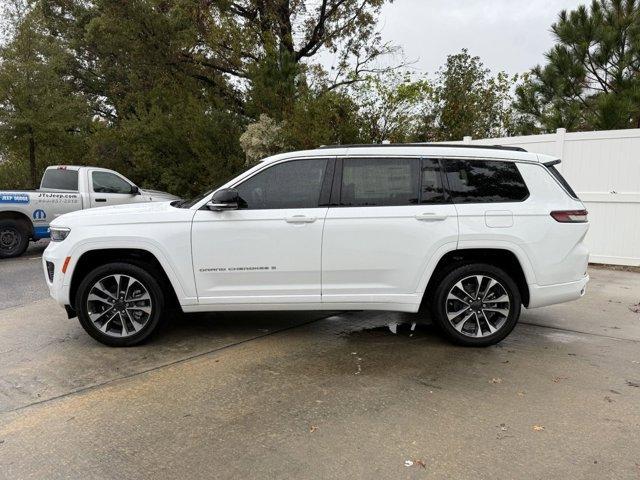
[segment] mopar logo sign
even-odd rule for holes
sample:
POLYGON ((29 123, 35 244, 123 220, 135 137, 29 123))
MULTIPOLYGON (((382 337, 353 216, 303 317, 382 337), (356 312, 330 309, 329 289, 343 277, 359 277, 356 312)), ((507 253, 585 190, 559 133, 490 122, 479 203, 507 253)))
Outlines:
POLYGON ((33 212, 33 219, 36 220, 42 220, 46 219, 46 215, 45 211, 41 209, 38 209, 33 212))

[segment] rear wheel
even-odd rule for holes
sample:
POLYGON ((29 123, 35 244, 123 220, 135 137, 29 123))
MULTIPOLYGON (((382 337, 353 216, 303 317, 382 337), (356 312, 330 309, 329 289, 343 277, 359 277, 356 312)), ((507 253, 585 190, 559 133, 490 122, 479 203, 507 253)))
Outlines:
POLYGON ((434 320, 448 339, 457 344, 467 346, 488 346, 498 343, 512 331, 518 320, 521 308, 521 296, 515 283, 509 275, 501 269, 485 264, 472 264, 456 268, 444 277, 436 289, 432 306, 434 320))
POLYGON ((27 249, 29 241, 29 232, 24 223, 14 220, 2 220, 0 223, 0 258, 10 258, 22 255, 27 249))
POLYGON ((125 263, 111 263, 95 269, 88 274, 79 285, 76 304, 79 320, 86 332, 101 343, 111 346, 131 346, 141 343, 156 331, 161 322, 164 311, 164 296, 160 284, 148 271, 136 265, 125 263))

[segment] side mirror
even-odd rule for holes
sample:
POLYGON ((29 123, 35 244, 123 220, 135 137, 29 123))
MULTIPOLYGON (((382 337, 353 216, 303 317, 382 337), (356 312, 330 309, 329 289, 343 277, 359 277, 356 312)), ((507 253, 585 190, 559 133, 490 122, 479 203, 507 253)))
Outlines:
POLYGON ((140 190, 138 186, 133 185, 132 184, 130 193, 133 195, 140 195, 140 190))
POLYGON ((225 188, 214 193, 210 201, 205 205, 208 209, 213 211, 234 210, 239 208, 239 195, 237 190, 233 188, 225 188))

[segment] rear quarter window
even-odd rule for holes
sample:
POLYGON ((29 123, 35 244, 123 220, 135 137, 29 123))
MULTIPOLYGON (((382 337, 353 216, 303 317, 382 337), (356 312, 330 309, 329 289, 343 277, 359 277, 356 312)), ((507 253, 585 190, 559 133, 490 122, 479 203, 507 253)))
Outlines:
POLYGON ((59 169, 50 169, 46 170, 41 183, 41 188, 44 189, 78 191, 78 170, 73 170, 59 169))
POLYGON ((518 202, 523 201, 529 196, 529 192, 515 162, 486 160, 457 160, 449 159, 444 161, 445 173, 453 203, 487 203, 518 202))
POLYGON ((579 200, 578 196, 560 172, 556 169, 554 165, 545 165, 554 178, 558 181, 567 192, 570 196, 577 200, 579 200))

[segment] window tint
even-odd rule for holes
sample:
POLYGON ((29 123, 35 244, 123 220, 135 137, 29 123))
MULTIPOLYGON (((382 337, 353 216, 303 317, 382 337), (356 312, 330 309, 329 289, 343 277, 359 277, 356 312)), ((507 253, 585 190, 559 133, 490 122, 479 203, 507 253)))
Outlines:
POLYGON ((571 196, 576 199, 579 199, 575 192, 560 172, 556 169, 554 165, 546 166, 550 172, 556 179, 565 189, 569 194, 571 196))
POLYGON ((467 160, 463 161, 457 160, 445 160, 445 169, 450 192, 455 203, 482 203, 522 201, 528 197, 528 191, 515 163, 503 161, 467 160))
POLYGON ((327 159, 315 159, 313 160, 296 160, 272 166, 248 179, 236 187, 241 199, 241 208, 256 209, 314 208, 318 206, 324 176, 327 164, 327 159))
POLYGON ((92 173, 93 191, 97 193, 111 193, 130 194, 132 186, 126 181, 113 173, 96 171, 92 173))
POLYGON ((341 195, 341 206, 385 206, 417 204, 419 196, 419 177, 420 161, 416 159, 390 158, 377 158, 359 159, 352 158, 343 160, 341 195))
POLYGON ((444 203, 445 201, 445 196, 442 181, 442 177, 439 162, 437 159, 423 159, 422 162, 421 198, 421 203, 425 204, 444 203))
POLYGON ((41 183, 41 188, 48 189, 69 190, 74 191, 78 191, 78 170, 73 170, 59 169, 50 169, 46 170, 41 183))

